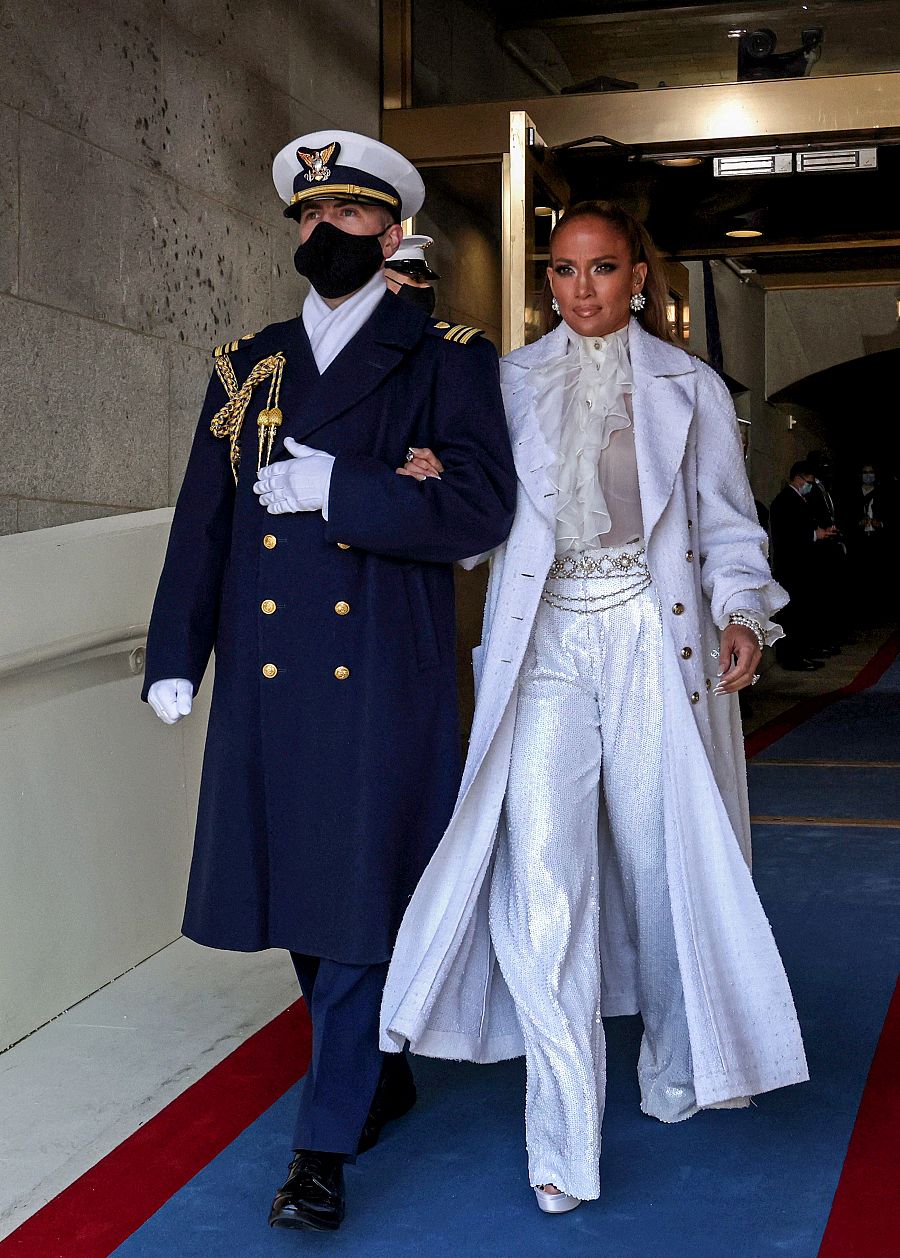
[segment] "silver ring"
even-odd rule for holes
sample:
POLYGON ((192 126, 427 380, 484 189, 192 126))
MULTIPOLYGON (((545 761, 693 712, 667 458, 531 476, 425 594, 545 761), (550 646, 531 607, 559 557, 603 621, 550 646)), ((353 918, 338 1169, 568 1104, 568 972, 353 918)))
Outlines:
POLYGON ((414 460, 416 456, 412 448, 408 448, 406 455, 406 463, 410 462, 414 460))
POLYGON ((753 674, 751 681, 751 686, 756 684, 760 679, 760 674, 753 674))

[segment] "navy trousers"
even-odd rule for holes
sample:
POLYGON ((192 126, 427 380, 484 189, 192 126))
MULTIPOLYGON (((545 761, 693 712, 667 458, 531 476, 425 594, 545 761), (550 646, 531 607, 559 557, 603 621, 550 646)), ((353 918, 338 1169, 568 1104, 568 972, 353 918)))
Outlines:
POLYGON ((300 1102, 292 1147, 346 1155, 347 1162, 354 1162, 360 1136, 380 1077, 384 1056, 379 1049, 379 1011, 389 963, 357 966, 292 952, 291 956, 311 1018, 312 1026, 312 1054, 309 1068, 301 1084, 300 1102))

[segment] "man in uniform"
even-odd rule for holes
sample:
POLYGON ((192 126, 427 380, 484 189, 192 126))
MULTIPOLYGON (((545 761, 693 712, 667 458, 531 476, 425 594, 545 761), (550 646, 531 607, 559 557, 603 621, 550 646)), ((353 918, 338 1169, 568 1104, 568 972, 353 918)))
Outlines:
POLYGON ((434 244, 433 238, 426 235, 408 235, 403 237, 398 249, 391 257, 385 268, 387 284, 390 291, 425 310, 429 315, 433 314, 436 302, 436 296, 433 283, 441 277, 430 266, 425 256, 425 250, 434 244))
POLYGON ((416 1094, 406 1059, 384 1060, 378 1050, 378 1007, 391 949, 404 910, 452 812, 460 774, 454 647, 453 562, 502 543, 513 521, 515 478, 499 387, 496 353, 475 329, 443 326, 387 291, 384 267, 402 241, 401 220, 418 212, 425 192, 418 173, 399 153, 367 137, 333 130, 300 137, 277 154, 274 182, 300 232, 294 263, 312 284, 300 316, 220 347, 178 501, 149 631, 144 696, 169 724, 187 715, 214 646, 216 667, 183 932, 204 945, 247 951, 279 946, 290 950, 313 1025, 312 1061, 304 1081, 289 1177, 275 1197, 269 1220, 275 1226, 335 1229, 344 1217, 343 1163, 376 1142, 382 1124, 411 1108, 416 1094), (440 449, 444 472, 395 473, 417 446, 440 449))

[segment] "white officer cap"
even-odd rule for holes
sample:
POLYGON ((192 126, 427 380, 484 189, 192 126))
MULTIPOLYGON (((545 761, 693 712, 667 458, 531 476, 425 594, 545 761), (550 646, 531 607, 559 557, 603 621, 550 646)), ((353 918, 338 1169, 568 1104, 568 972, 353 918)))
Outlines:
POLYGON ((296 217, 305 201, 339 196, 374 204, 381 204, 390 209, 396 221, 412 217, 421 209, 425 194, 423 181, 414 166, 397 151, 379 141, 361 134, 338 130, 322 130, 299 137, 280 150, 273 162, 273 179, 279 195, 286 205, 285 216, 296 217))
POLYGON ((407 271, 413 276, 431 279, 440 279, 439 274, 432 270, 425 256, 425 250, 434 244, 434 239, 426 235, 408 235, 403 238, 397 251, 387 260, 386 265, 390 270, 407 271))

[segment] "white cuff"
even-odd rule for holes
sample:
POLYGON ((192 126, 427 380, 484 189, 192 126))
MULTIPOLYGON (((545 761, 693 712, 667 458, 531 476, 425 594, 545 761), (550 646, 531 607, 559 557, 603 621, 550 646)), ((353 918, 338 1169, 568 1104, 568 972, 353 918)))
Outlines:
POLYGON ((329 460, 327 469, 324 473, 324 478, 322 486, 322 504, 321 511, 324 521, 328 521, 328 516, 330 485, 332 475, 335 461, 335 457, 322 452, 321 458, 329 460))

